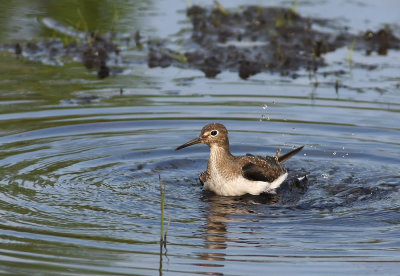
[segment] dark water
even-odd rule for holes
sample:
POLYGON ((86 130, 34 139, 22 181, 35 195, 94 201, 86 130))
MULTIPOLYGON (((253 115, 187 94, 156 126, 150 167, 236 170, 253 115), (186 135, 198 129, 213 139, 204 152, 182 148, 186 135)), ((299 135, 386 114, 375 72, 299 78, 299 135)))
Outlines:
MULTIPOLYGON (((201 72, 176 68, 150 69, 144 64, 125 65, 123 74, 99 81, 94 73, 71 61, 56 67, 24 58, 16 60, 12 53, 0 51, 0 274, 7 275, 170 275, 190 274, 235 275, 295 274, 306 275, 397 275, 400 264, 400 175, 399 171, 400 159, 400 51, 389 51, 387 57, 354 52, 351 65, 347 60, 350 49, 344 48, 325 56, 329 66, 320 70, 316 80, 303 71, 294 79, 263 73, 254 76, 247 81, 240 80, 236 73, 224 72, 215 79, 206 79, 201 72), (208 148, 202 145, 175 152, 175 147, 198 135, 203 124, 216 121, 223 123, 229 128, 233 154, 274 154, 278 147, 285 151, 303 144, 306 150, 286 163, 292 172, 308 175, 308 191, 296 201, 273 204, 258 204, 250 200, 214 196, 202 191, 196 176, 206 167, 208 148), (167 239, 167 253, 160 258, 160 205, 159 174, 166 185, 166 217, 171 219, 167 239), (339 76, 322 74, 334 70, 347 72, 339 76), (339 90, 335 91, 336 80, 341 84, 339 90), (368 65, 377 65, 368 71, 368 65)), ((39 37, 51 37, 57 27, 42 21, 46 17, 63 23, 76 22, 78 7, 90 25, 109 32, 110 26, 127 35, 141 29, 143 36, 173 37, 180 29, 188 27, 184 13, 187 1, 175 1, 174 5, 156 1, 134 2, 115 1, 115 6, 106 1, 35 1, 15 1, 0 4, 1 43, 39 37), (111 24, 113 16, 115 9, 119 21, 111 24), (93 3, 99 3, 93 11, 93 3)), ((339 5, 334 0, 312 5, 298 1, 299 12, 319 16, 337 19, 338 24, 349 25, 354 31, 381 27, 385 23, 393 24, 395 33, 400 35, 397 1, 387 1, 379 7, 373 0, 361 4, 355 1, 339 5)), ((144 57, 146 52, 124 49, 132 55, 144 57)), ((243 2, 221 3, 235 7, 243 2)), ((289 7, 292 2, 274 1, 289 7)))

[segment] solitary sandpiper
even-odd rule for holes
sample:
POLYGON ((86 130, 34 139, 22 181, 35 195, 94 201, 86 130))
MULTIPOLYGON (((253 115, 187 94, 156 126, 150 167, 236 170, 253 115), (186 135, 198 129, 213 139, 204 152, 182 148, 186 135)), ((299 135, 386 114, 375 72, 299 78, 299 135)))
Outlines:
POLYGON ((204 126, 199 137, 192 140, 176 148, 178 150, 193 145, 201 143, 207 144, 210 148, 210 155, 208 163, 207 170, 199 175, 200 180, 206 189, 223 196, 240 196, 245 194, 258 195, 264 193, 275 193, 275 191, 285 180, 288 174, 286 168, 281 164, 291 157, 302 150, 303 146, 297 148, 279 157, 280 150, 279 148, 274 157, 266 156, 268 157, 254 156, 249 154, 245 156, 233 156, 230 151, 228 135, 228 131, 224 125, 217 123, 213 123, 204 126))

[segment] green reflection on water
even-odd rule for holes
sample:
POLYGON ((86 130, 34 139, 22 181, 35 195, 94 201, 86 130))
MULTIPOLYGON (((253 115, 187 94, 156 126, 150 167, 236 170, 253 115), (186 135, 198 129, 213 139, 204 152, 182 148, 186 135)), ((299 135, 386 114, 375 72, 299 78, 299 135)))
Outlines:
POLYGON ((113 30, 124 31, 128 30, 133 27, 139 29, 140 20, 138 20, 138 14, 151 5, 152 1, 147 0, 143 1, 128 1, 118 0, 114 1, 98 0, 64 0, 60 1, 44 0, 19 0, 15 1, 0 1, 0 25, 5 27, 0 28, 0 42, 7 42, 13 38, 26 38, 51 37, 55 35, 54 31, 47 28, 40 23, 40 19, 47 17, 51 18, 59 22, 81 30, 85 30, 86 25, 89 30, 103 32, 108 32, 113 30))
MULTIPOLYGON (((69 58, 59 61, 63 64, 59 66, 45 65, 41 62, 32 61, 22 57, 18 59, 10 52, 0 51, 0 114, 4 114, 57 109, 63 104, 63 108, 76 108, 76 106, 99 106, 143 104, 145 99, 125 96, 123 101, 113 99, 113 95, 119 95, 119 88, 138 87, 136 83, 143 80, 143 75, 114 76, 104 80, 98 80, 95 70, 86 70, 81 63, 77 63, 69 58), (114 93, 106 93, 105 97, 86 95, 85 90, 108 89, 114 93), (73 101, 80 96, 83 97, 77 102, 73 101)), ((24 49, 26 42, 44 41, 48 39, 58 38, 67 43, 75 40, 80 43, 79 38, 67 38, 65 33, 58 32, 56 28, 49 28, 42 22, 42 18, 49 18, 69 28, 79 31, 93 31, 104 33, 116 31, 120 33, 126 31, 130 34, 139 29, 144 16, 143 11, 151 5, 151 1, 129 1, 65 0, 61 1, 41 0, 28 1, 19 0, 15 1, 0 1, 0 45, 19 42, 24 49)), ((26 120, 22 122, 14 121, 15 124, 6 123, 5 125, 1 123, 0 130, 5 130, 20 127, 25 121, 34 126, 34 121, 26 120)))
MULTIPOLYGON (((85 88, 85 79, 90 80, 95 80, 97 76, 92 76, 84 67, 74 63, 67 63, 63 66, 49 66, 36 62, 31 61, 24 59, 17 60, 13 55, 5 52, 0 52, 0 82, 2 85, 2 92, 0 96, 0 101, 30 101, 29 106, 30 110, 37 106, 59 104, 60 99, 67 98, 71 92, 78 91, 85 88)), ((6 113, 24 111, 27 109, 25 104, 3 104, 0 108, 0 113, 6 113)))

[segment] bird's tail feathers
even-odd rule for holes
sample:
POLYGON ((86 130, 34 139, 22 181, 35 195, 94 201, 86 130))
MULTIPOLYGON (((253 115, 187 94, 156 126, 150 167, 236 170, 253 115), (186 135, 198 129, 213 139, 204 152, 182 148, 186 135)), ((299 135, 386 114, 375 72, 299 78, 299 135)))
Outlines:
POLYGON ((302 147, 299 147, 283 155, 278 157, 278 161, 281 163, 285 162, 286 161, 296 154, 302 150, 304 146, 300 146, 302 147))

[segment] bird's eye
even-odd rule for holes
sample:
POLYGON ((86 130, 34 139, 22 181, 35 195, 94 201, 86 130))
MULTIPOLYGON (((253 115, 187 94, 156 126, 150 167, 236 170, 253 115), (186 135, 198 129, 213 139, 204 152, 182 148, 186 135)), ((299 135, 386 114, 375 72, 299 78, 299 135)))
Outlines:
POLYGON ((219 133, 218 132, 217 130, 213 130, 212 132, 211 130, 211 136, 215 136, 219 133))

